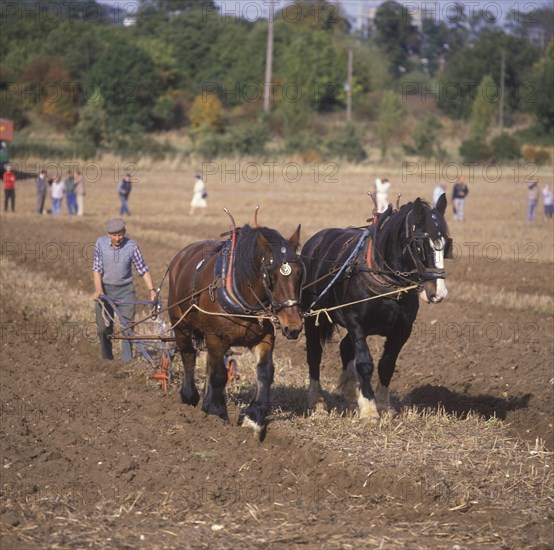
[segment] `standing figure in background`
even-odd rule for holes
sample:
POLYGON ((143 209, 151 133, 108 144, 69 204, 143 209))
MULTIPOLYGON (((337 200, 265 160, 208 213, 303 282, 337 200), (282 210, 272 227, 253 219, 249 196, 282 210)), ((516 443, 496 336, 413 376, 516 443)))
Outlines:
POLYGON ((84 212, 85 183, 84 178, 81 172, 78 169, 75 174, 75 190, 77 205, 77 216, 83 216, 84 212))
POLYGON ((4 193, 4 211, 7 212, 8 210, 8 202, 11 202, 11 208, 12 212, 15 212, 15 188, 16 178, 15 174, 11 170, 11 166, 7 165, 2 177, 4 193))
POLYGON ((554 196, 551 185, 547 183, 544 186, 542 190, 545 220, 551 220, 553 216, 554 212, 554 196))
POLYGON ((67 177, 65 181, 65 188, 67 209, 70 216, 75 214, 77 214, 77 204, 75 190, 75 180, 73 172, 69 171, 67 177))
POLYGON ((534 220, 539 201, 540 193, 537 180, 535 180, 530 182, 528 186, 527 197, 527 209, 526 218, 527 222, 531 222, 534 220))
POLYGON ((62 204, 65 188, 65 184, 61 177, 62 176, 56 176, 53 181, 51 187, 51 198, 52 204, 51 215, 60 215, 62 208, 62 204))
POLYGON ((0 144, 0 167, 2 176, 3 176, 6 170, 9 163, 9 152, 7 143, 5 141, 1 141, 0 144))
POLYGON ((126 174, 119 184, 118 188, 118 192, 121 203, 120 214, 121 216, 125 214, 129 216, 131 215, 127 204, 132 188, 131 178, 130 174, 126 174))
POLYGON ((436 207, 438 201, 441 195, 446 193, 447 187, 446 183, 443 182, 441 183, 435 187, 433 194, 433 207, 436 207))
POLYGON ((459 177, 454 186, 452 195, 453 201, 453 209, 454 215, 453 219, 456 221, 464 221, 464 214, 465 200, 469 192, 469 189, 464 180, 463 177, 459 177))
POLYGON ((36 212, 39 214, 44 214, 45 212, 44 208, 48 184, 47 175, 47 171, 44 169, 42 169, 36 181, 37 200, 36 205, 36 212))
POLYGON ((378 178, 375 181, 375 189, 377 205, 377 209, 378 213, 384 212, 387 208, 389 203, 388 198, 388 192, 390 188, 391 184, 387 178, 382 179, 378 178))
POLYGON ((190 209, 189 214, 190 216, 194 215, 195 208, 202 208, 202 215, 203 215, 207 206, 207 202, 206 200, 208 195, 206 190, 206 186, 200 174, 195 175, 196 180, 194 185, 193 196, 190 205, 190 209))

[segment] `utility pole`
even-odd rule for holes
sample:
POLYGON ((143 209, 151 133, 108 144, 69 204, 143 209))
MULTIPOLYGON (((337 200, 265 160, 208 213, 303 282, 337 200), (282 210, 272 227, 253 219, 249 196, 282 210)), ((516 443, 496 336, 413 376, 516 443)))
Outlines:
POLYGON ((263 106, 265 114, 270 112, 270 105, 272 85, 272 64, 273 54, 274 32, 274 18, 275 14, 274 9, 274 0, 270 0, 268 8, 269 9, 268 18, 268 33, 267 40, 266 61, 264 87, 264 104, 263 106))
POLYGON ((505 73, 505 53, 503 49, 501 52, 501 61, 500 84, 499 111, 499 130, 501 134, 503 132, 504 120, 504 105, 505 73))
POLYGON ((348 57, 347 80, 346 88, 347 96, 347 112, 346 114, 347 122, 351 122, 352 118, 352 83, 353 61, 353 49, 349 47, 348 52, 348 57))

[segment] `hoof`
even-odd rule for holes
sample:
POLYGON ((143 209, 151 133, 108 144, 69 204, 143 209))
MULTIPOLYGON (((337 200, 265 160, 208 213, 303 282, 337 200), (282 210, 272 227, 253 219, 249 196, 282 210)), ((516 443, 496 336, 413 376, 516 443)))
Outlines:
POLYGON ((380 414, 384 413, 390 409, 390 404, 389 391, 388 387, 382 386, 378 381, 375 391, 375 400, 377 409, 380 414))
POLYGON ((219 406, 219 407, 211 405, 206 406, 202 405, 202 411, 210 415, 217 416, 226 422, 230 422, 226 408, 219 406))
POLYGON ((364 397, 360 394, 358 400, 358 404, 359 418, 367 421, 373 423, 377 424, 380 420, 380 416, 377 410, 376 404, 374 399, 370 400, 364 397))
POLYGON ((319 381, 310 380, 310 385, 308 390, 307 403, 307 409, 308 413, 313 413, 317 412, 326 411, 326 407, 320 383, 319 381))
POLYGON ((337 390, 341 393, 343 400, 347 403, 352 404, 357 402, 360 392, 360 386, 355 367, 354 361, 350 361, 347 366, 347 368, 342 371, 337 390))
POLYGON ((256 422, 249 417, 247 416, 243 416, 240 422, 240 423, 243 428, 251 428, 256 434, 260 434, 265 428, 265 425, 261 425, 256 422))
POLYGON ((323 399, 324 398, 321 398, 314 403, 310 403, 308 406, 307 411, 309 415, 327 414, 328 412, 326 405, 323 399))
POLYGON ((260 435, 261 438, 263 433, 264 435, 267 426, 267 422, 266 418, 267 412, 264 407, 257 405, 250 405, 242 410, 239 419, 238 424, 248 428, 253 429, 255 433, 260 435))
POLYGON ((182 388, 180 393, 181 395, 181 399, 183 403, 195 407, 198 405, 200 398, 199 394, 196 388, 193 388, 193 390, 185 390, 182 388))

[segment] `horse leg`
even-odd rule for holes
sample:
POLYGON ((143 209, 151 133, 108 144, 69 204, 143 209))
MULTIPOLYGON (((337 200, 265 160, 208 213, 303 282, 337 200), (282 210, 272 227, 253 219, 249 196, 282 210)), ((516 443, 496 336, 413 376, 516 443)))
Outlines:
POLYGON ((307 360, 309 368, 309 385, 307 401, 308 410, 325 410, 325 405, 320 382, 320 367, 323 350, 320 337, 320 331, 315 325, 315 320, 312 316, 305 319, 305 329, 307 353, 307 360))
POLYGON ((360 385, 357 394, 357 401, 360 418, 366 418, 372 421, 379 421, 379 416, 375 400, 375 396, 371 384, 371 379, 374 368, 374 363, 367 344, 365 334, 360 330, 355 329, 349 332, 354 344, 355 357, 354 362, 350 361, 346 367, 351 369, 354 364, 356 374, 360 385))
POLYGON ((406 331, 398 330, 391 333, 386 340, 383 353, 378 365, 378 369, 379 381, 375 390, 377 409, 381 413, 388 411, 390 407, 389 396, 389 385, 395 370, 397 358, 403 346, 406 342, 409 336, 406 331))
POLYGON ((358 378, 355 367, 355 353, 354 344, 349 334, 345 334, 347 335, 341 340, 339 348, 343 369, 337 389, 341 392, 343 399, 348 403, 357 403, 360 389, 359 379, 358 378))
POLYGON ((250 404, 241 412, 241 421, 244 426, 253 428, 255 432, 261 433, 264 429, 266 425, 266 418, 270 408, 270 390, 274 377, 274 364, 273 362, 274 334, 267 334, 261 342, 252 348, 257 360, 256 381, 257 385, 254 397, 250 404))
POLYGON ((194 378, 194 373, 197 353, 193 343, 191 330, 175 327, 175 333, 176 343, 181 355, 184 371, 183 382, 181 388, 181 398, 183 403, 194 406, 198 405, 199 399, 199 395, 194 378))
POLYGON ((226 421, 229 421, 225 399, 225 388, 228 377, 227 370, 225 366, 224 357, 225 349, 219 345, 212 345, 207 341, 207 347, 208 351, 207 358, 207 373, 204 397, 202 406, 202 410, 208 414, 216 415, 226 421))

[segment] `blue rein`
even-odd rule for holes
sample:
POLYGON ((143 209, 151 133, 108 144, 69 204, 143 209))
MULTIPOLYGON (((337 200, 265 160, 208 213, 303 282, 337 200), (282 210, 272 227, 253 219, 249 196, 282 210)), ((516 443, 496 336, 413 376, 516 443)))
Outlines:
POLYGON ((338 279, 347 267, 352 259, 355 257, 363 245, 365 241, 372 233, 372 229, 368 228, 363 231, 356 246, 348 258, 343 264, 339 271, 335 275, 327 286, 316 298, 310 306, 309 309, 310 311, 328 291, 338 279))

